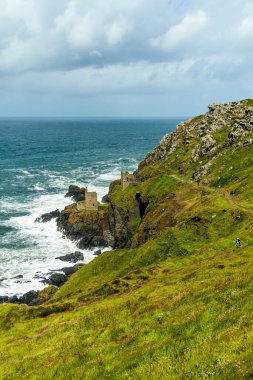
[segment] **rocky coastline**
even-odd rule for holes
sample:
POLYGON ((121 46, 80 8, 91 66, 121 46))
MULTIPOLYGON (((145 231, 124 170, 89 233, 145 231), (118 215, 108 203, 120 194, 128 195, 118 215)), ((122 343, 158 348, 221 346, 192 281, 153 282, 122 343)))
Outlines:
MULTIPOLYGON (((32 290, 22 295, 6 296, 0 296, 0 304, 4 303, 25 304, 29 306, 38 306, 49 300, 55 293, 59 287, 66 283, 67 280, 77 271, 82 268, 84 264, 80 262, 84 259, 82 252, 76 251, 76 252, 55 258, 64 262, 72 263, 76 264, 69 267, 63 267, 56 270, 52 270, 47 273, 47 277, 43 276, 39 273, 35 274, 34 278, 40 279, 38 280, 47 286, 42 290, 38 291, 32 290)), ((19 275, 15 278, 20 279, 24 276, 19 275)), ((94 255, 97 255, 95 251, 94 255)))
MULTIPOLYGON (((244 147, 253 144, 252 134, 253 126, 253 107, 245 101, 210 105, 208 113, 189 120, 178 125, 175 131, 163 137, 159 145, 152 152, 148 153, 134 174, 129 176, 132 186, 126 191, 126 184, 123 177, 111 183, 109 187, 109 192, 97 206, 92 209, 83 207, 87 194, 87 188, 81 188, 76 185, 70 185, 66 195, 74 202, 61 211, 57 209, 36 219, 35 223, 46 223, 55 218, 58 230, 62 232, 63 236, 75 242, 78 249, 87 249, 96 250, 95 255, 99 255, 102 248, 109 247, 113 249, 134 248, 154 238, 157 233, 165 227, 175 225, 174 215, 180 207, 180 201, 173 192, 166 197, 167 215, 164 211, 163 203, 157 205, 158 214, 152 215, 152 206, 156 201, 156 196, 152 192, 152 187, 146 187, 143 191, 141 184, 150 177, 150 167, 166 160, 170 166, 178 171, 178 175, 186 174, 197 183, 208 184, 212 179, 208 176, 212 166, 224 153, 225 149, 244 147)), ((31 306, 43 303, 53 295, 55 290, 66 282, 70 276, 81 267, 82 255, 79 250, 64 257, 60 256, 56 259, 73 263, 72 267, 64 268, 48 273, 49 277, 40 280, 49 286, 41 292, 30 291, 21 297, 0 297, 0 302, 24 303, 31 306)))

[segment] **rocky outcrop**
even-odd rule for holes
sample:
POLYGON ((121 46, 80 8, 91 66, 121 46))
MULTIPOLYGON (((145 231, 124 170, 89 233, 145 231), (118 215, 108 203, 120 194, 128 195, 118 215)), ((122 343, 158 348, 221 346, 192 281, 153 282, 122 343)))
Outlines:
POLYGON ((110 230, 108 214, 108 209, 99 208, 98 212, 78 211, 75 204, 67 207, 60 215, 56 220, 58 228, 68 238, 72 240, 77 241, 77 246, 81 249, 112 246, 114 245, 114 240, 110 230))
POLYGON ((56 257, 56 259, 58 259, 62 261, 70 262, 71 263, 75 263, 79 261, 82 261, 84 258, 84 256, 82 252, 76 251, 76 252, 62 256, 56 257))
POLYGON ((101 249, 94 251, 93 255, 98 256, 102 254, 102 253, 101 249))
POLYGON ((9 297, 7 296, 0 296, 0 304, 2 304, 8 302, 9 297))
POLYGON ((109 194, 106 194, 106 195, 102 197, 101 202, 104 203, 109 203, 110 202, 110 198, 109 194))
POLYGON ((7 297, 0 297, 0 303, 8 303, 21 304, 25 304, 29 306, 37 306, 42 304, 43 302, 39 297, 40 292, 38 291, 31 290, 23 295, 24 296, 19 297, 15 295, 11 297, 5 296, 7 297))
POLYGON ((59 270, 64 273, 68 278, 78 270, 85 265, 79 263, 71 267, 64 267, 59 270))
POLYGON ((68 278, 65 274, 59 273, 56 273, 52 274, 46 282, 46 283, 59 287, 63 285, 66 282, 68 278))
MULTIPOLYGON (((116 248, 135 247, 152 238, 161 230, 167 226, 173 226, 177 209, 181 207, 180 199, 161 199, 165 204, 165 209, 169 205, 171 212, 165 212, 161 205, 159 215, 152 215, 152 208, 158 201, 156 196, 150 196, 144 185, 144 193, 141 183, 155 175, 159 176, 160 162, 164 163, 161 174, 163 177, 166 172, 175 176, 185 175, 198 183, 202 182, 206 184, 210 183, 210 175, 213 165, 225 149, 247 146, 253 144, 253 101, 236 102, 210 105, 207 113, 179 124, 174 132, 166 135, 162 138, 159 146, 147 155, 134 173, 136 192, 134 191, 132 183, 129 188, 124 185, 120 179, 110 184, 109 193, 102 200, 107 203, 99 206, 96 210, 83 209, 76 204, 68 206, 57 218, 57 225, 66 237, 76 241, 79 248, 111 247, 116 248)), ((85 194, 85 190, 71 184, 66 195, 71 196, 78 202, 85 194)))
POLYGON ((219 156, 220 152, 224 149, 232 147, 247 146, 253 144, 253 107, 248 105, 253 105, 253 102, 245 101, 241 101, 222 104, 215 104, 209 105, 209 112, 205 114, 179 124, 174 132, 168 134, 163 137, 158 147, 148 154, 140 164, 138 170, 139 172, 151 163, 155 163, 159 160, 166 160, 174 157, 175 162, 184 158, 189 149, 191 153, 191 161, 187 164, 200 164, 191 175, 198 182, 207 175, 212 163, 202 163, 202 158, 214 159, 219 156), (219 138, 224 135, 224 139, 219 138))
POLYGON ((23 304, 30 306, 38 306, 49 300, 56 292, 59 287, 65 284, 68 279, 84 265, 79 263, 71 267, 65 267, 60 269, 56 271, 52 271, 48 278, 37 276, 34 278, 40 278, 42 283, 50 285, 40 291, 32 290, 20 296, 15 295, 10 297, 6 296, 0 296, 0 304, 4 303, 23 304))
POLYGON ((109 212, 108 213, 110 230, 113 237, 114 243, 112 247, 115 248, 119 248, 130 247, 133 234, 136 228, 131 225, 131 221, 135 219, 139 216, 139 206, 137 202, 134 197, 131 206, 127 208, 122 205, 118 202, 114 198, 110 196, 109 212))
POLYGON ((192 160, 193 162, 197 162, 199 159, 207 154, 210 156, 213 154, 216 149, 216 142, 210 135, 206 135, 201 138, 199 144, 193 149, 192 154, 192 160))
POLYGON ((60 212, 57 208, 57 210, 47 213, 41 215, 40 217, 36 218, 35 222, 44 223, 51 221, 51 220, 57 218, 60 214, 60 212))
POLYGON ((65 196, 66 197, 71 197, 75 202, 84 201, 85 199, 85 188, 80 188, 79 186, 75 185, 70 185, 68 191, 65 196))
MULTIPOLYGON (((24 294, 23 296, 19 297, 15 295, 11 297, 4 297, 6 303, 23 304, 27 305, 28 306, 38 306, 49 300, 52 296, 56 293, 57 289, 55 286, 49 286, 44 289, 40 291, 36 291, 32 290, 24 294)), ((1 301, 1 296, 0 299, 1 301)))

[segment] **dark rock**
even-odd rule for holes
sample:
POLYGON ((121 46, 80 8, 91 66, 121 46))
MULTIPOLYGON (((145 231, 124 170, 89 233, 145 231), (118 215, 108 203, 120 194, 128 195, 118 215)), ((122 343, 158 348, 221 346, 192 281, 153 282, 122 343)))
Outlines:
POLYGON ((60 259, 59 260, 68 262, 75 263, 79 261, 82 261, 84 258, 83 253, 78 251, 76 251, 76 252, 62 256, 57 257, 56 259, 60 259))
POLYGON ((198 223, 202 221, 201 217, 197 216, 192 217, 189 221, 191 222, 198 223))
POLYGON ((47 283, 47 278, 41 274, 35 274, 34 277, 34 279, 36 279, 40 280, 41 283, 47 283))
POLYGON ((58 230, 62 231, 66 237, 72 239, 70 240, 78 241, 77 245, 79 249, 93 248, 100 247, 113 246, 114 243, 110 228, 108 217, 108 214, 101 215, 98 213, 87 213, 80 216, 74 212, 71 215, 67 210, 63 210, 57 219, 56 223, 57 223, 58 230), (71 220, 71 217, 78 219, 74 224, 71 220))
POLYGON ((219 264, 215 265, 215 268, 222 269, 226 268, 224 267, 226 266, 222 264, 219 264))
POLYGON ((8 303, 10 303, 19 304, 20 302, 20 301, 17 295, 13 295, 15 296, 9 297, 8 303))
POLYGON ((102 252, 101 250, 98 250, 94 252, 93 255, 98 256, 103 253, 102 252))
POLYGON ((40 282, 44 284, 48 284, 48 279, 45 277, 40 277, 40 282))
POLYGON ((33 290, 26 293, 19 299, 19 303, 21 304, 25 304, 29 306, 33 306, 41 304, 40 303, 38 299, 38 292, 33 290))
POLYGON ((61 269, 59 270, 65 273, 64 274, 68 277, 69 277, 82 267, 85 264, 76 264, 75 266, 71 267, 65 267, 61 269))
POLYGON ((74 185, 70 185, 68 191, 65 196, 66 197, 70 197, 75 201, 77 202, 85 200, 85 188, 81 188, 78 186, 74 185))
POLYGON ((1 280, 0 278, 0 283, 8 279, 6 278, 2 278, 1 280))
POLYGON ((106 195, 102 197, 101 202, 104 203, 109 203, 110 201, 110 196, 111 195, 107 194, 106 195))
POLYGON ((149 201, 147 200, 143 200, 140 193, 138 192, 135 197, 137 202, 139 203, 140 216, 141 220, 142 220, 145 214, 147 208, 149 204, 149 201))
POLYGON ((56 218, 60 215, 60 211, 57 209, 57 210, 47 213, 41 215, 40 217, 36 218, 35 222, 40 222, 45 223, 50 221, 55 218, 56 218))
POLYGON ((13 279, 22 279, 23 277, 23 275, 18 275, 12 278, 13 279))
POLYGON ((77 245, 79 249, 84 249, 88 247, 92 249, 92 248, 101 247, 107 246, 108 244, 109 243, 105 242, 104 237, 99 235, 95 235, 91 236, 88 232, 88 234, 84 234, 85 236, 79 241, 77 245))
POLYGON ((0 304, 2 304, 8 302, 9 298, 8 296, 0 296, 0 304))
POLYGON ((59 273, 55 273, 53 274, 49 277, 48 284, 50 284, 58 287, 64 284, 67 280, 68 279, 66 275, 64 274, 59 273))

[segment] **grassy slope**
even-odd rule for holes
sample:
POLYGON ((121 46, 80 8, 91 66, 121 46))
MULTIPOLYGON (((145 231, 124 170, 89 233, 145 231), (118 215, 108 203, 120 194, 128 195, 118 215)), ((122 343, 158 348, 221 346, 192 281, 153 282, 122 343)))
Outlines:
POLYGON ((197 186, 191 182, 191 169, 183 175, 178 176, 178 163, 172 164, 173 157, 145 167, 141 174, 147 180, 137 187, 130 186, 123 194, 119 186, 114 188, 113 200, 127 210, 134 205, 134 195, 137 190, 151 199, 144 222, 139 226, 139 220, 132 220, 136 242, 145 232, 145 228, 151 225, 156 234, 148 236, 147 241, 139 247, 105 253, 76 273, 56 294, 51 301, 40 307, 29 308, 24 306, 5 305, 0 308, 0 378, 7 379, 106 379, 207 379, 253 379, 252 356, 252 294, 253 256, 252 213, 241 207, 253 208, 252 194, 253 188, 252 181, 253 147, 230 149, 225 155, 214 162, 210 176, 210 186, 197 186), (242 239, 243 247, 235 251, 234 242, 237 235, 242 239), (225 190, 232 195, 235 204, 231 204, 220 191, 225 190))
MULTIPOLYGON (((146 271, 153 276, 140 279, 139 285, 127 292, 119 295, 114 295, 102 301, 76 305, 76 310, 55 314, 43 318, 35 318, 24 320, 24 310, 14 306, 7 306, 1 309, 1 316, 6 315, 5 321, 1 322, 1 374, 4 379, 26 378, 33 379, 69 378, 84 379, 130 379, 157 378, 178 379, 214 378, 221 379, 250 379, 252 356, 252 255, 250 247, 246 247, 239 251, 229 251, 221 255, 190 263, 188 259, 179 270, 171 270, 171 260, 146 271), (15 317, 17 322, 11 324, 15 317)), ((26 318, 33 313, 29 310, 26 318)))

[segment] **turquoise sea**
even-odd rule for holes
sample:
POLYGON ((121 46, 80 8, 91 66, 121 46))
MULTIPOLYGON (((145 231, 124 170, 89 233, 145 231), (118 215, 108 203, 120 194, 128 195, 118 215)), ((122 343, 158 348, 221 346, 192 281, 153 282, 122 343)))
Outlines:
MULTIPOLYGON (((48 271, 60 268, 65 265, 54 258, 60 255, 73 252, 77 249, 74 243, 62 237, 61 233, 57 231, 55 221, 44 224, 40 223, 35 223, 35 219, 42 214, 57 209, 62 209, 71 202, 69 198, 63 198, 70 184, 86 186, 91 190, 96 190, 100 198, 107 193, 109 183, 113 180, 119 178, 122 169, 132 171, 136 169, 139 161, 158 144, 163 135, 172 131, 182 119, 70 119, 66 118, 42 119, 13 119, 0 119, 0 280, 0 295, 21 294, 32 289, 39 289, 45 286, 33 277, 39 274, 47 275, 48 271)), ((86 264, 94 257, 90 251, 83 251, 86 264)))

